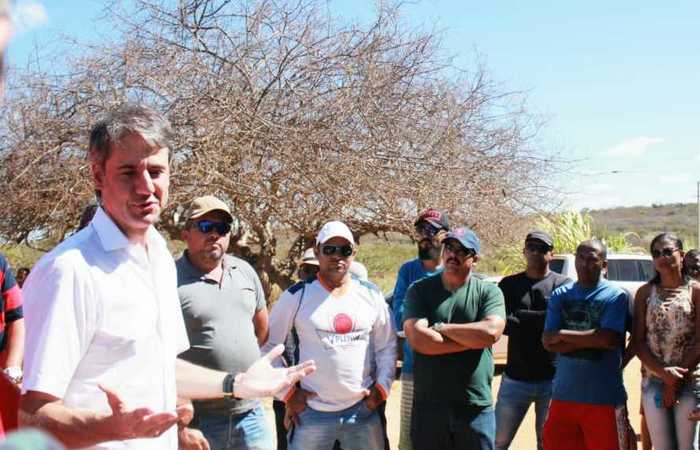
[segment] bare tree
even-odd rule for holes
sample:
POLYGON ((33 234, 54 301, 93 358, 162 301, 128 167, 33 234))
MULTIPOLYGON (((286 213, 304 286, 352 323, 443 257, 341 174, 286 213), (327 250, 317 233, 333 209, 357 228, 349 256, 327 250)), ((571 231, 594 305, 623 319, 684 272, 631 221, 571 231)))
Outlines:
POLYGON ((321 223, 334 217, 345 221, 358 233, 409 232, 417 210, 431 205, 450 210, 453 222, 472 226, 491 242, 507 236, 518 215, 544 203, 548 194, 546 175, 553 165, 537 146, 538 121, 526 110, 521 94, 507 92, 491 81, 480 64, 469 72, 456 69, 444 55, 438 33, 409 28, 398 19, 396 6, 380 6, 373 22, 364 26, 333 19, 319 1, 181 0, 177 2, 138 0, 133 10, 112 9, 113 25, 123 27, 122 39, 93 48, 70 60, 70 68, 60 75, 22 71, 11 75, 7 103, 0 128, 0 189, 7 193, 5 212, 0 218, 0 235, 21 242, 38 235, 62 237, 71 230, 92 192, 85 156, 88 125, 107 108, 125 101, 144 101, 166 112, 178 133, 174 159, 171 204, 160 226, 177 238, 178 214, 194 196, 209 193, 229 200, 246 236, 245 243, 266 282, 288 284, 296 257, 308 246, 321 223), (292 236, 293 244, 278 256, 280 235, 292 236))

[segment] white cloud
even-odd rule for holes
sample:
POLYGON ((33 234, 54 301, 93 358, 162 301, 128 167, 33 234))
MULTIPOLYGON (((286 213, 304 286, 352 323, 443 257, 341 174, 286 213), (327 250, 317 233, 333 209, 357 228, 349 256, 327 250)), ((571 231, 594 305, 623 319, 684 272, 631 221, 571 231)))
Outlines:
POLYGON ((641 136, 639 137, 631 138, 623 141, 607 150, 607 154, 611 156, 617 156, 638 157, 644 155, 652 145, 658 144, 664 142, 664 139, 656 137, 649 137, 641 136))
POLYGON ((17 3, 13 10, 13 20, 16 27, 19 32, 24 32, 39 28, 48 23, 49 20, 47 11, 45 7, 41 2, 34 0, 25 0, 17 3))

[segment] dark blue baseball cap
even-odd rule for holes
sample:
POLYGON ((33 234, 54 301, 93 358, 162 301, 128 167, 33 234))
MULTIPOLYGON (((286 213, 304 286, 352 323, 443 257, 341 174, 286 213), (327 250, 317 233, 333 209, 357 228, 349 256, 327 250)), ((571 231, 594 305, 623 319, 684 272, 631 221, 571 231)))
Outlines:
POLYGON ((444 240, 453 239, 458 241, 464 248, 468 250, 472 250, 478 255, 480 251, 480 243, 479 239, 475 233, 471 230, 465 227, 460 227, 451 230, 445 236, 444 240))

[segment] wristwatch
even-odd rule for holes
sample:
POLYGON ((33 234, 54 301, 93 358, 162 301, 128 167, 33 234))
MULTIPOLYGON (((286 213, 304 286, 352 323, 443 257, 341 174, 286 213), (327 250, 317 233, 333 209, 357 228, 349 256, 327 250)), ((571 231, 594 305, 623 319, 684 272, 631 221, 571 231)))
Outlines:
POLYGON ((435 331, 441 334, 444 328, 445 324, 442 322, 437 322, 433 324, 431 328, 435 331))
POLYGON ((234 388, 235 378, 237 374, 231 373, 226 375, 223 381, 223 386, 222 386, 225 398, 236 398, 234 394, 234 388))

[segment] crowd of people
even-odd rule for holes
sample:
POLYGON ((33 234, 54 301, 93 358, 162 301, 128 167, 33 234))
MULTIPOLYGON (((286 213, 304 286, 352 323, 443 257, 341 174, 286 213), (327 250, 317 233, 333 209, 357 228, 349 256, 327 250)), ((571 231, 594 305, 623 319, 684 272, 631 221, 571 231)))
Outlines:
MULTIPOLYGON (((258 274, 245 260, 227 254, 234 220, 228 204, 211 195, 191 199, 181 230, 186 249, 175 262, 155 226, 168 200, 173 131, 165 117, 142 105, 123 105, 108 113, 91 129, 88 155, 98 204, 87 209, 78 231, 40 259, 34 267, 13 272, 0 254, 0 379, 22 388, 17 415, 22 428, 36 428, 39 434, 19 434, 0 444, 2 449, 266 449, 295 449, 389 449, 384 408, 395 378, 399 346, 402 342, 399 449, 508 449, 531 403, 535 405, 536 448, 548 450, 616 450, 636 448, 636 437, 629 423, 622 369, 635 356, 642 360, 642 375, 643 444, 658 450, 698 449, 700 341, 696 338, 700 323, 700 255, 694 249, 685 253, 681 239, 667 232, 653 238, 650 247, 656 275, 633 295, 607 280, 607 248, 596 238, 579 243, 575 257, 576 281, 548 269, 555 250, 553 237, 541 230, 526 234, 523 251, 527 269, 493 284, 474 272, 482 253, 479 237, 467 227, 451 227, 446 212, 431 208, 419 214, 414 224, 418 255, 399 268, 391 306, 355 259, 360 243, 345 223, 331 220, 322 226, 300 262, 299 281, 284 292, 269 311, 258 274), (491 347, 503 333, 509 336, 507 362, 496 401, 491 397, 494 363, 491 347), (276 430, 270 429, 259 398, 275 397, 276 430)), ((6 2, 0 0, 0 52, 9 37, 6 2)))
POLYGON ((507 449, 531 404, 535 404, 538 449, 630 449, 636 444, 627 416, 622 367, 636 354, 644 365, 642 410, 655 449, 696 449, 699 388, 695 376, 700 354, 697 342, 700 262, 696 251, 684 252, 681 240, 668 232, 655 237, 650 248, 657 274, 631 298, 629 293, 606 280, 607 250, 599 240, 583 241, 576 250, 576 282, 549 270, 555 240, 543 231, 532 231, 524 239, 525 271, 503 278, 497 286, 473 272, 481 257, 481 241, 470 228, 450 227, 446 213, 432 208, 420 213, 414 224, 418 255, 399 268, 391 307, 354 260, 359 247, 351 230, 339 220, 325 223, 300 262, 299 281, 284 292, 269 312, 259 277, 247 261, 227 254, 234 220, 229 205, 213 195, 193 198, 180 231, 187 250, 174 262, 154 224, 168 199, 171 126, 161 115, 144 106, 126 105, 110 113, 91 130, 89 156, 99 203, 81 218, 80 230, 36 262, 21 289, 2 258, 3 372, 22 387, 19 422, 44 430, 68 448, 273 449, 274 433, 280 449, 389 449, 384 406, 394 381, 397 357, 397 330, 404 335, 399 449, 507 449), (509 336, 508 358, 496 403, 491 394, 494 365, 491 347, 504 332, 509 336), (277 430, 270 430, 258 397, 276 397, 277 430))

